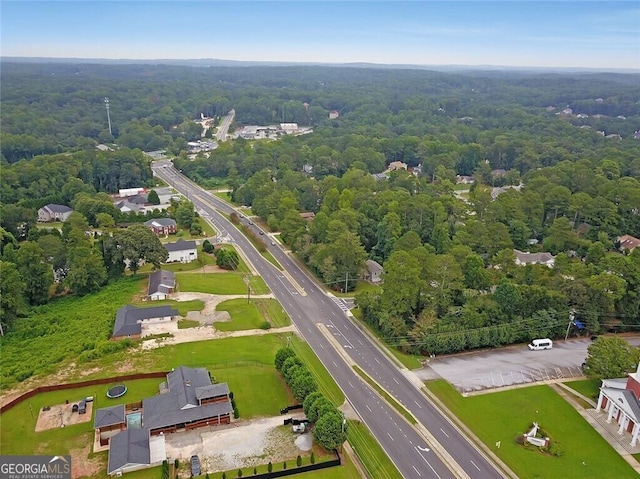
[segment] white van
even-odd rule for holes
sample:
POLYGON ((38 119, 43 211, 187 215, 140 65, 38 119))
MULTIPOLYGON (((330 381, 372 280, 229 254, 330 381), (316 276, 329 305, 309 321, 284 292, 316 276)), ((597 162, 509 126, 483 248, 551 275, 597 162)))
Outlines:
POLYGON ((534 339, 528 346, 529 349, 533 351, 535 350, 539 350, 552 349, 553 345, 553 341, 547 338, 546 338, 544 339, 534 339))

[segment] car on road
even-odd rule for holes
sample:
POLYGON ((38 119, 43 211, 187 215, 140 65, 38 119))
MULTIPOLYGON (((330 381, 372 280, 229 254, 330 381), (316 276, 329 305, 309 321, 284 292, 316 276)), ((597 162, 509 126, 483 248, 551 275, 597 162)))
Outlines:
POLYGON ((259 232, 260 235, 264 235, 265 234, 261 229, 259 232))
POLYGON ((194 476, 200 476, 201 474, 201 470, 200 463, 198 455, 192 455, 190 459, 191 474, 192 478, 194 476))

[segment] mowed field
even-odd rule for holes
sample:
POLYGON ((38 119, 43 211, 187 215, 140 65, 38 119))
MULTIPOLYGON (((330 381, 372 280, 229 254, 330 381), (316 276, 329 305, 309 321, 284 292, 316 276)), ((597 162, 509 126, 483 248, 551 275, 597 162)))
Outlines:
POLYGON ((591 478, 595 479, 610 478, 637 478, 637 473, 622 458, 567 402, 547 386, 536 386, 463 398, 449 383, 439 380, 426 383, 427 387, 501 459, 522 479, 591 478), (541 453, 537 447, 525 448, 514 441, 515 436, 528 432, 534 420, 564 452, 558 457, 541 453), (500 441, 500 448, 495 446, 500 441))

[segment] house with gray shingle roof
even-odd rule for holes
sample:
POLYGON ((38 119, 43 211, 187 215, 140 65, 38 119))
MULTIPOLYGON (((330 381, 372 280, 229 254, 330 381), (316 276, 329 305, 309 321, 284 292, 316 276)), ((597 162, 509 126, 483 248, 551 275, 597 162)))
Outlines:
POLYGON ((141 336, 142 328, 143 324, 166 322, 173 320, 179 314, 178 310, 169 306, 160 306, 145 308, 138 308, 132 305, 125 305, 118 310, 111 339, 138 338, 141 336))
POLYGON ((125 405, 121 404, 115 406, 99 409, 96 412, 94 422, 94 427, 97 431, 101 445, 106 445, 110 438, 126 428, 126 422, 125 405))
POLYGON ((121 423, 117 422, 123 420, 124 428, 105 439, 109 446, 108 473, 112 476, 156 465, 167 459, 164 439, 166 434, 203 427, 230 423, 233 410, 229 396, 230 392, 227 383, 212 384, 208 371, 204 368, 192 368, 180 366, 167 374, 166 382, 161 385, 161 394, 143 400, 141 410, 142 416, 140 428, 127 427, 125 405, 96 410, 94 427, 100 431, 121 423))
POLYGON ((198 255, 197 250, 197 246, 195 241, 187 241, 181 238, 176 241, 177 242, 169 243, 164 245, 168 253, 168 258, 166 262, 169 263, 173 262, 188 263, 197 260, 198 255))
POLYGON ((116 475, 146 468, 152 465, 149 436, 149 431, 146 429, 127 429, 117 434, 111 438, 108 461, 108 474, 112 475, 116 475))
POLYGON ((147 296, 150 300, 160 300, 167 299, 168 295, 174 293, 176 285, 175 276, 173 272, 165 270, 159 270, 150 274, 148 283, 147 296))
POLYGON ((381 275, 384 271, 383 267, 378 263, 373 260, 369 259, 365 261, 365 269, 363 275, 363 279, 372 283, 378 283, 382 280, 381 275))
POLYGON ((553 268, 555 260, 555 256, 548 252, 534 253, 523 252, 516 249, 514 249, 515 257, 516 255, 515 263, 522 266, 530 264, 543 264, 549 267, 549 268, 553 268))
POLYGON ((70 207, 64 205, 52 204, 47 204, 38 210, 38 222, 44 222, 59 221, 63 222, 67 220, 70 215, 73 211, 70 207))

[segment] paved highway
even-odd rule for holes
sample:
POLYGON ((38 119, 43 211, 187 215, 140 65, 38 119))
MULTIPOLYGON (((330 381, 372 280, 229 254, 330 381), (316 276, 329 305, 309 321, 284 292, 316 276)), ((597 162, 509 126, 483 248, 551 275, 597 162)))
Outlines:
POLYGON ((220 125, 217 130, 216 137, 218 141, 222 142, 226 141, 229 128, 235 116, 235 110, 231 109, 228 113, 222 120, 220 125))
POLYGON ((302 335, 344 392, 350 403, 391 458, 405 478, 445 478, 458 477, 483 478, 501 478, 505 476, 472 444, 442 414, 398 369, 345 314, 337 302, 324 293, 317 285, 279 246, 266 241, 268 249, 286 270, 286 275, 264 259, 253 246, 217 209, 228 214, 234 211, 229 205, 204 191, 173 169, 169 161, 154 163, 154 173, 188 197, 202 215, 212 222, 221 235, 230 238, 244 253, 281 303, 302 335), (342 355, 347 355, 409 410, 422 426, 422 435, 367 386, 344 360, 342 355), (320 331, 325 328, 334 336, 332 342, 320 331))

